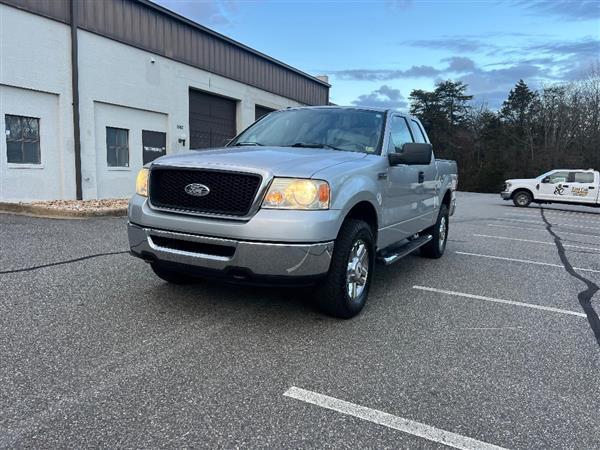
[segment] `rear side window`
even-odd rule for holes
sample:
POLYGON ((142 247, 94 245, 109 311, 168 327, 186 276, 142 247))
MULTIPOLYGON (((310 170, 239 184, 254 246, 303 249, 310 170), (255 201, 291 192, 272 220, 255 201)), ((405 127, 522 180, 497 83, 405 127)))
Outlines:
POLYGON ((590 172, 572 172, 573 180, 574 182, 581 183, 586 183, 590 184, 594 182, 594 174, 590 172))
POLYGON ((421 127, 417 121, 413 120, 412 119, 413 129, 414 131, 415 129, 415 142, 420 143, 427 143, 427 141, 424 133, 421 127))
POLYGON ((403 144, 408 143, 414 142, 408 124, 404 118, 395 115, 392 119, 390 137, 390 151, 395 152, 399 152, 401 149, 403 144))

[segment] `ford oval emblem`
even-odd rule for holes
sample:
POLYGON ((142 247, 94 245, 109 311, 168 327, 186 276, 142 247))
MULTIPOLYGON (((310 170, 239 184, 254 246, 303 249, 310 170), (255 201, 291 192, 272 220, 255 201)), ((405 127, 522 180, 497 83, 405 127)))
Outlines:
POLYGON ((184 189, 187 194, 192 196, 201 197, 208 195, 210 192, 210 188, 205 185, 198 183, 194 183, 186 185, 184 189))

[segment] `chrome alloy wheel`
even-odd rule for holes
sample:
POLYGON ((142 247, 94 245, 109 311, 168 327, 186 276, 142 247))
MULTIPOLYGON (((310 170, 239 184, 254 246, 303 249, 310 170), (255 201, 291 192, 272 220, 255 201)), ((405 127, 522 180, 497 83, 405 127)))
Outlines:
POLYGON ((369 271, 369 253, 366 245, 363 240, 358 239, 354 244, 350 252, 347 268, 347 290, 349 297, 353 300, 357 299, 363 292, 365 290, 369 271))
POLYGON ((446 240, 447 234, 447 219, 444 215, 440 220, 439 231, 439 237, 438 241, 439 245, 439 251, 443 251, 446 240))

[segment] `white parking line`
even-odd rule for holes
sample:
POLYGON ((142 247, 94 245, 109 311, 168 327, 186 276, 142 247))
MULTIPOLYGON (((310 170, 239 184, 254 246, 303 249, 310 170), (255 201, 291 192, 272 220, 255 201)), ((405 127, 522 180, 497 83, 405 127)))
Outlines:
POLYGON ((489 297, 465 293, 434 288, 415 285, 413 288, 418 290, 427 291, 466 298, 506 304, 542 310, 582 317, 587 317, 586 314, 578 312, 533 304, 489 297))
MULTIPOLYGON (((544 213, 547 214, 553 215, 557 217, 568 217, 572 218, 578 216, 582 218, 600 218, 600 214, 591 212, 579 212, 573 211, 571 212, 554 210, 550 209, 544 209, 544 213)), ((508 215, 517 215, 519 214, 531 216, 538 216, 538 218, 540 214, 539 210, 528 210, 530 211, 523 210, 516 213, 505 213, 508 215)))
MULTIPOLYGON (((486 225, 490 227, 505 228, 516 229, 521 230, 538 231, 547 232, 546 228, 531 228, 508 225, 490 224, 486 225)), ((600 238, 600 235, 593 235, 585 234, 570 232, 560 231, 559 234, 568 234, 583 237, 600 238)))
MULTIPOLYGON (((466 252, 455 251, 456 254, 494 259, 509 261, 531 264, 547 266, 559 268, 565 269, 563 265, 556 264, 537 261, 519 259, 504 257, 466 252)), ((600 270, 598 270, 583 268, 573 267, 573 269, 579 271, 583 271, 595 273, 600 273, 600 270)))
POLYGON ((292 386, 282 395, 324 408, 369 421, 376 424, 381 425, 451 447, 462 449, 470 449, 503 450, 503 448, 454 433, 380 411, 311 391, 292 386))
MULTIPOLYGON (((554 226, 558 226, 573 227, 577 228, 596 229, 596 230, 600 228, 600 224, 599 226, 593 226, 575 225, 567 224, 553 223, 550 225, 554 226)), ((546 225, 541 221, 536 221, 519 219, 503 218, 499 218, 496 220, 512 221, 524 223, 530 223, 542 225, 546 225)))
MULTIPOLYGON (((562 225, 567 225, 567 223, 581 223, 600 224, 600 221, 593 219, 578 217, 559 217, 545 214, 549 220, 554 220, 558 219, 562 222, 567 222, 562 225)), ((531 219, 536 218, 541 218, 540 214, 524 214, 506 213, 502 216, 508 216, 516 218, 520 217, 521 218, 531 219)))
MULTIPOLYGON (((473 236, 480 237, 496 239, 517 241, 522 242, 534 243, 555 246, 554 242, 541 241, 525 239, 508 237, 500 236, 496 236, 480 234, 473 234, 473 236)), ((600 251, 600 248, 574 245, 570 244, 561 244, 565 247, 575 248, 600 251)))

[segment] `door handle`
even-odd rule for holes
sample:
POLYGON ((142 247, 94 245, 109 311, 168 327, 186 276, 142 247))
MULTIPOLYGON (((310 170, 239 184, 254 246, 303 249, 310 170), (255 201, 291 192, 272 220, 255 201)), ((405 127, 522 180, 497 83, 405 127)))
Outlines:
POLYGON ((592 190, 596 188, 594 186, 590 186, 589 189, 592 190))
POLYGON ((563 183, 562 187, 566 188, 570 186, 566 184, 564 184, 563 183))
POLYGON ((422 171, 420 171, 418 175, 418 183, 423 183, 424 181, 424 172, 422 171))

